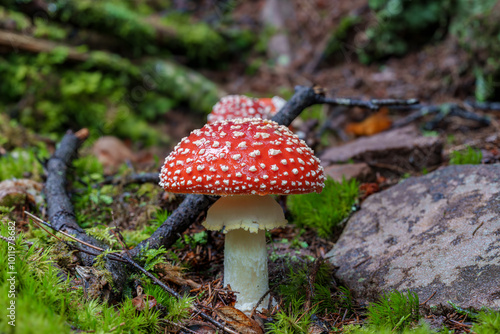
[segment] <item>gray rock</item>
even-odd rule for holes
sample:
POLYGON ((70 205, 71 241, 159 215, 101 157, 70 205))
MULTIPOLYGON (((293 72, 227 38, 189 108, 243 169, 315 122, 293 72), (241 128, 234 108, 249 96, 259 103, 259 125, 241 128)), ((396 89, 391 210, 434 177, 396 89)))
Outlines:
POLYGON ((350 180, 353 178, 363 182, 372 181, 375 175, 369 166, 365 163, 355 163, 353 164, 337 164, 329 166, 324 169, 325 174, 333 179, 338 182, 342 182, 343 176, 346 180, 350 180))
POLYGON ((373 301, 380 292, 394 290, 405 291, 409 289, 418 293, 421 301, 436 293, 428 302, 429 306, 441 304, 448 306, 447 301, 451 301, 464 308, 471 307, 478 309, 484 306, 495 308, 500 308, 500 164, 490 165, 475 165, 449 166, 422 177, 411 178, 389 189, 371 196, 364 202, 360 211, 353 215, 340 238, 328 255, 332 257, 333 264, 339 267, 336 274, 338 279, 347 285, 362 302, 373 301))
POLYGON ((360 138, 344 145, 327 149, 320 156, 323 166, 327 166, 332 163, 341 162, 345 162, 350 160, 361 161, 376 165, 395 165, 403 169, 421 171, 423 168, 439 164, 442 160, 441 153, 443 146, 441 140, 437 137, 427 137, 420 135, 417 128, 413 125, 384 132, 368 137, 360 138))

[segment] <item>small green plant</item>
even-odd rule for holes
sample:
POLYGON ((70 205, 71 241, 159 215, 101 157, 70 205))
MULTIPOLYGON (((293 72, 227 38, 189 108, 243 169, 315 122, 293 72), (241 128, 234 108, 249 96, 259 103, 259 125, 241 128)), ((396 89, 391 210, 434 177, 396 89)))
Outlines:
POLYGON ((191 236, 192 235, 184 235, 184 241, 189 245, 191 249, 195 249, 198 245, 203 245, 207 243, 207 234, 206 230, 203 230, 203 231, 196 233, 191 236))
POLYGON ((144 293, 148 295, 154 296, 158 304, 165 306, 167 310, 165 318, 169 321, 179 323, 184 321, 190 317, 190 307, 196 297, 188 297, 186 296, 179 299, 170 295, 157 285, 152 284, 148 284, 144 286, 144 293))
POLYGON ((359 183, 355 180, 346 181, 345 179, 340 183, 330 178, 325 181, 325 187, 321 194, 314 193, 308 194, 290 196, 288 199, 288 205, 294 221, 298 226, 306 226, 311 227, 317 230, 319 236, 323 237, 327 237, 331 236, 336 226, 345 218, 349 215, 358 196, 358 191, 359 183))
POLYGON ((39 181, 43 172, 43 167, 37 159, 47 157, 48 153, 45 147, 41 147, 39 148, 35 148, 23 150, 24 149, 16 149, 10 152, 6 155, 0 157, 0 181, 1 181, 13 178, 19 178, 29 177, 39 181))
POLYGON ((472 328, 475 333, 480 334, 493 334, 500 333, 500 311, 487 310, 485 311, 481 311, 475 319, 475 323, 472 328))
POLYGON ((455 151, 451 152, 450 157, 450 164, 452 165, 475 164, 480 164, 482 159, 482 153, 479 149, 475 149, 469 146, 466 150, 459 151, 455 151))
POLYGON ((329 311, 336 310, 340 307, 350 309, 352 308, 352 298, 349 290, 342 287, 337 290, 332 284, 332 267, 326 262, 319 260, 315 260, 321 262, 314 262, 305 264, 296 262, 289 262, 289 271, 284 281, 279 285, 278 290, 286 305, 287 304, 297 305, 303 307, 305 301, 303 297, 306 290, 311 289, 310 277, 314 274, 314 280, 311 303, 312 305, 316 305, 316 312, 325 313, 329 311))
POLYGON ((164 249, 163 245, 161 247, 157 249, 153 249, 147 248, 147 250, 143 250, 140 254, 141 260, 144 261, 144 269, 149 270, 153 270, 155 265, 162 263, 166 262, 165 261, 164 255, 168 253, 168 251, 164 249))
POLYGON ((315 309, 309 310, 304 310, 301 305, 303 304, 298 301, 289 304, 288 312, 282 311, 278 312, 275 316, 275 321, 269 324, 267 328, 269 333, 274 334, 300 334, 307 333, 311 323, 311 315, 317 312, 315 309))
POLYGON ((396 291, 383 294, 378 302, 372 303, 368 306, 368 320, 371 325, 380 328, 388 328, 392 330, 402 330, 416 324, 420 320, 419 309, 419 299, 417 293, 409 291, 406 293, 396 291))

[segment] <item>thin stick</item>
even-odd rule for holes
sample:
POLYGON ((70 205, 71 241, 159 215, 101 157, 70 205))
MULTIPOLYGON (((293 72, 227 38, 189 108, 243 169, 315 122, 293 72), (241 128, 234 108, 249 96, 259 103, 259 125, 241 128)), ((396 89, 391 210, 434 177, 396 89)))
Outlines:
POLYGON ((477 227, 473 232, 472 234, 474 237, 475 233, 479 230, 479 228, 483 226, 484 222, 484 221, 480 223, 478 227, 477 225, 477 227))
MULTIPOLYGON (((83 241, 65 232, 59 230, 57 232, 62 234, 67 237, 82 244, 91 248, 102 252, 105 251, 104 249, 93 245, 83 241)), ((53 228, 50 224, 37 217, 26 211, 24 212, 29 215, 29 216, 50 227, 53 228)))
POLYGON ((421 306, 426 304, 430 299, 434 297, 434 296, 437 292, 438 291, 434 291, 431 295, 430 297, 429 297, 423 302, 419 304, 421 306))

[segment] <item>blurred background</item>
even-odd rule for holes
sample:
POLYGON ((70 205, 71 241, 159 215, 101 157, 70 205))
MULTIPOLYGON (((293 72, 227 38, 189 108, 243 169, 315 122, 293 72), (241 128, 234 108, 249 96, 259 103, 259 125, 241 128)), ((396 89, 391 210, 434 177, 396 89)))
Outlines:
MULTIPOLYGON (((42 141, 52 143, 69 129, 89 128, 92 139, 105 135, 115 136, 132 148, 163 147, 162 154, 192 129, 205 123, 207 114, 222 95, 235 93, 263 97, 279 96, 290 98, 295 85, 321 84, 331 96, 367 98, 416 98, 429 103, 451 102, 470 98, 481 101, 492 100, 498 95, 500 16, 498 1, 447 0, 439 1, 370 0, 338 1, 316 0, 199 1, 179 0, 57 0, 0 0, 0 147, 5 150, 42 141), (38 137, 6 135, 22 128, 31 131, 38 137)), ((313 117, 321 122, 327 118, 328 107, 316 107, 304 113, 304 119, 313 117)))

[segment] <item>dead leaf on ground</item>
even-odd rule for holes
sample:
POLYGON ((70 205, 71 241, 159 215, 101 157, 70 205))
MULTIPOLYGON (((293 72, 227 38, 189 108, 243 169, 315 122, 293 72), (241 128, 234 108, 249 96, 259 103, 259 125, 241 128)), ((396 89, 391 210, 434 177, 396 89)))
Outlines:
POLYGON ((133 153, 130 148, 126 146, 124 142, 117 138, 112 136, 105 136, 98 139, 94 144, 92 148, 92 152, 103 165, 106 173, 111 173, 117 169, 121 164, 127 161, 135 161, 135 157, 133 153))
POLYGON ((140 295, 134 298, 133 298, 132 302, 135 307, 137 311, 142 311, 147 308, 150 309, 156 306, 157 302, 154 296, 148 295, 140 295))
POLYGON ((256 321, 250 318, 242 312, 230 306, 222 306, 224 307, 217 308, 216 311, 221 318, 230 325, 237 330, 240 334, 263 334, 263 331, 256 321))
POLYGON ((367 118, 361 122, 355 123, 349 123, 344 130, 348 133, 353 134, 357 136, 370 136, 388 129, 391 127, 392 122, 388 116, 388 108, 384 107, 377 112, 367 118))
POLYGON ((192 280, 184 278, 182 272, 184 268, 167 263, 156 264, 155 268, 159 273, 162 280, 183 286, 185 285, 189 286, 193 289, 197 289, 201 287, 201 285, 197 283, 192 280))

